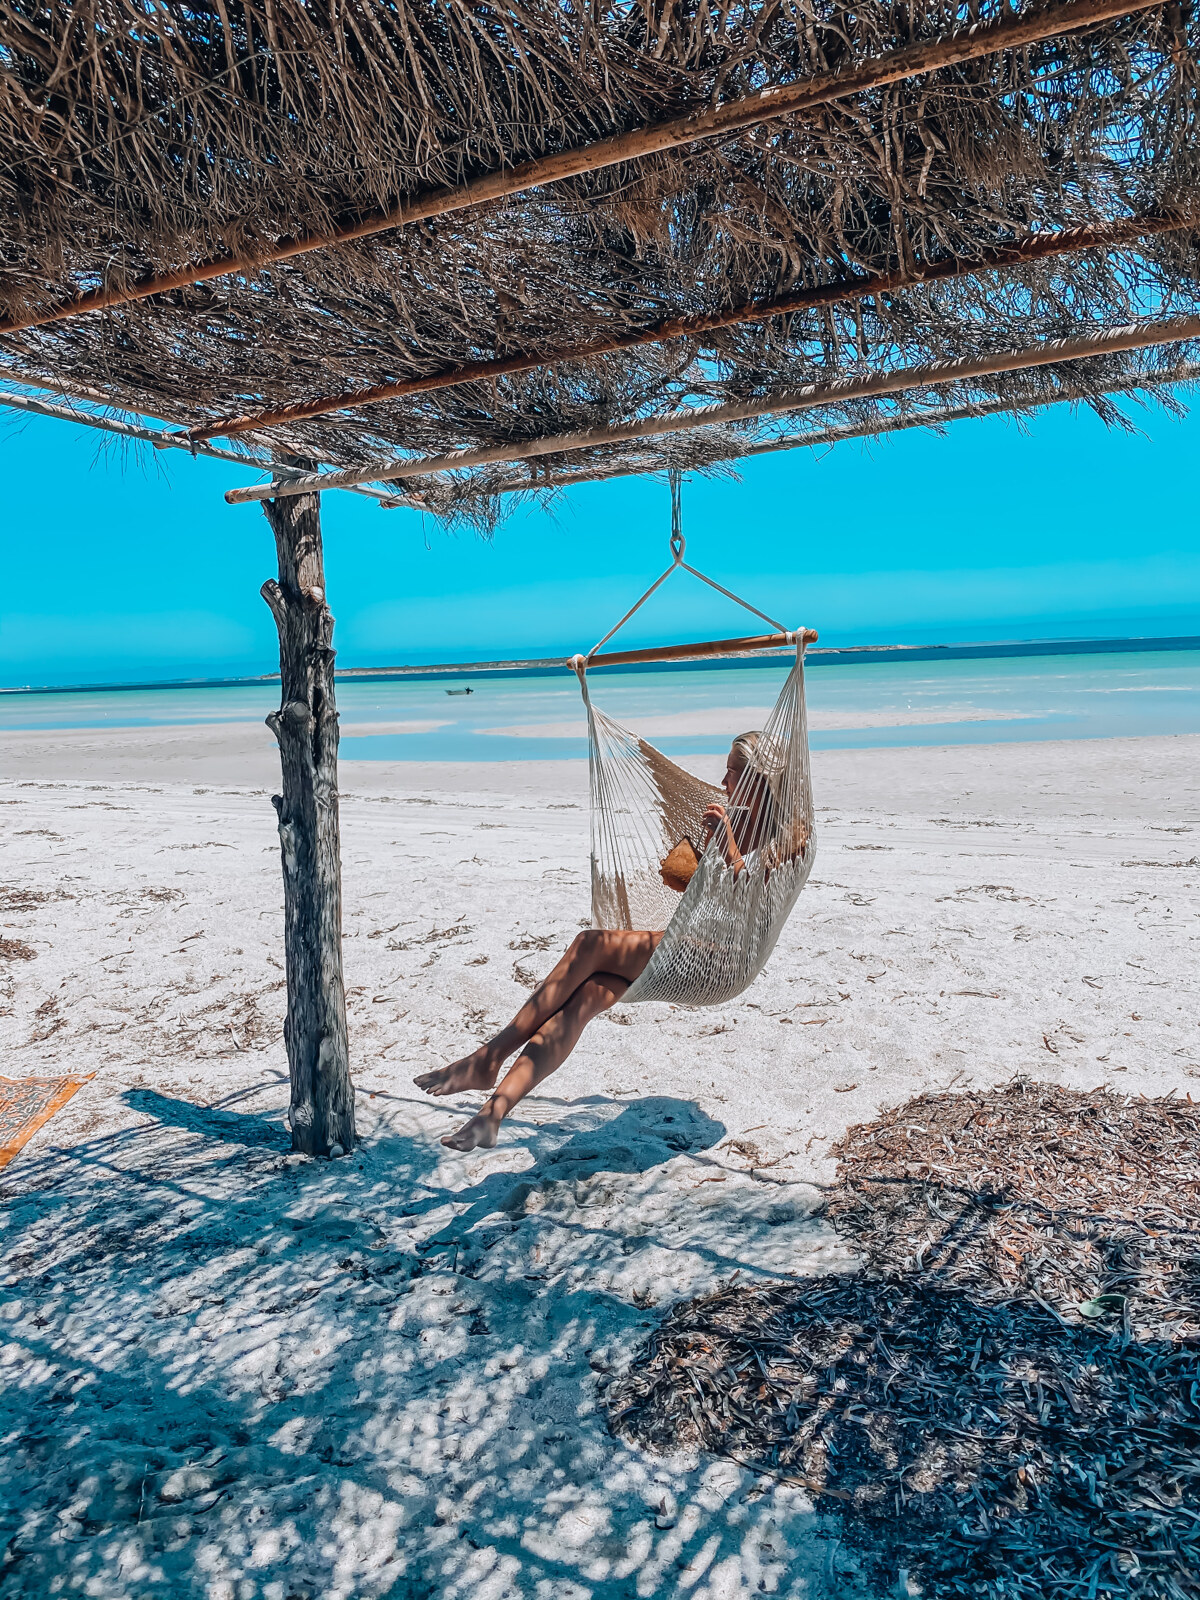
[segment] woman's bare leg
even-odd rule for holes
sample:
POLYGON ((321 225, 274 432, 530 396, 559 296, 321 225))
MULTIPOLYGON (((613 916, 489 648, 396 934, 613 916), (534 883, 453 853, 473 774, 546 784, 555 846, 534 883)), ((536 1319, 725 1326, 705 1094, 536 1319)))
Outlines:
POLYGON ((578 935, 555 967, 505 1028, 470 1054, 448 1066, 415 1076, 414 1083, 431 1095, 442 1096, 492 1087, 505 1060, 569 1002, 572 996, 596 972, 624 979, 627 985, 641 974, 662 937, 661 933, 621 930, 588 930, 578 935))
POLYGON ((630 980, 607 972, 594 973, 572 994, 563 1007, 540 1026, 480 1111, 458 1130, 442 1139, 442 1144, 459 1151, 495 1146, 501 1120, 527 1094, 562 1064, 573 1049, 588 1021, 614 1004, 628 988, 630 980))

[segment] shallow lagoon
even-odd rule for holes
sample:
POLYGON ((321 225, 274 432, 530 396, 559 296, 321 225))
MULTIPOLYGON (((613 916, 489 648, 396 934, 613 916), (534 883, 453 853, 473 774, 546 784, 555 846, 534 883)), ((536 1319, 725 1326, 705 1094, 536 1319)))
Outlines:
MULTIPOLYGON (((807 676, 812 745, 818 749, 991 743, 1051 739, 1122 737, 1200 732, 1200 650, 931 661, 886 660, 868 664, 812 662, 807 676)), ((343 757, 349 760, 464 761, 585 758, 586 741, 580 696, 573 677, 567 675, 395 681, 344 678, 338 685, 343 757), (470 696, 445 692, 471 683, 470 696)), ((720 753, 735 733, 762 723, 783 679, 786 663, 775 662, 597 674, 591 688, 597 704, 674 755, 720 753)), ((278 685, 268 681, 249 685, 0 695, 0 730, 125 727, 258 721, 277 703, 278 685)))

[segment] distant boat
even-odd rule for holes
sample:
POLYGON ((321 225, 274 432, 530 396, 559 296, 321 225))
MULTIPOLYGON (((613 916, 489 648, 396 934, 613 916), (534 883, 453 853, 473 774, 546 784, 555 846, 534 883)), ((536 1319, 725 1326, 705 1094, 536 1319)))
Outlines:
POLYGON ((473 693, 473 689, 469 686, 461 689, 448 689, 444 691, 448 695, 469 695, 473 693))

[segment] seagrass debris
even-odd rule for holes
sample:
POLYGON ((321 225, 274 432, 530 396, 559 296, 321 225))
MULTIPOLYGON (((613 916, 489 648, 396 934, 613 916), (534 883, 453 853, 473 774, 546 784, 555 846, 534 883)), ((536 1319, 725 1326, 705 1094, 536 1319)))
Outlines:
POLYGON ((0 320, 0 333, 15 332, 234 274, 252 272, 266 265, 463 209, 712 138, 730 135, 778 117, 807 114, 834 102, 874 92, 901 81, 1010 50, 1017 51, 1047 39, 1125 17, 1160 4, 1162 0, 1067 0, 1060 4, 979 22, 949 37, 917 42, 878 59, 784 86, 771 87, 716 107, 708 107, 570 150, 548 154, 455 186, 417 197, 389 210, 327 232, 278 240, 265 251, 219 256, 165 273, 152 273, 126 285, 101 288, 37 314, 0 320))
MULTIPOLYGON (((1101 1294, 1121 1296, 1130 1333, 1139 1340, 1197 1340, 1200 1330, 1200 1105, 1172 1095, 1153 1100, 1099 1089, 1085 1093, 1020 1079, 1005 1089, 919 1097, 849 1132, 838 1147, 839 1179, 827 1211, 879 1271, 917 1269, 984 1300, 1037 1295, 1074 1325, 1095 1315, 1078 1309, 1101 1294)), ((996 899, 1012 892, 992 885, 996 899)))
POLYGON ((826 1214, 864 1256, 864 1274, 752 1287, 734 1284, 672 1310, 604 1400, 614 1429, 652 1449, 673 1451, 690 1442, 818 1494, 877 1588, 892 1590, 900 1568, 929 1597, 1195 1596, 1200 1537, 1200 1108, 1186 1100, 1074 1091, 1021 1080, 995 1091, 924 1095, 849 1132, 838 1148, 838 1173, 826 1214))
MULTIPOLYGON (((96 415, 70 406, 0 390, 0 406, 77 424, 153 445, 156 450, 182 449, 187 452, 247 466, 256 466, 283 476, 295 470, 277 463, 259 460, 245 453, 216 447, 204 442, 191 440, 184 434, 151 428, 117 417, 96 415)), ((424 509, 420 502, 411 498, 399 498, 368 487, 348 486, 348 492, 361 494, 386 504, 388 510, 400 507, 424 509)))
POLYGON ((518 446, 461 451, 439 457, 379 462, 367 467, 325 473, 303 474, 278 485, 248 486, 227 491, 226 502, 237 504, 370 482, 388 482, 418 476, 583 449, 769 415, 955 383, 985 376, 1200 338, 1200 314, 1161 322, 1142 322, 1074 339, 1049 340, 1043 345, 879 373, 867 378, 850 377, 744 403, 700 408, 667 416, 642 418, 613 427, 528 441, 518 446))
MULTIPOLYGON (((726 459, 730 462, 769 453, 833 445, 853 439, 875 437, 916 428, 940 429, 954 422, 1007 413, 1016 415, 1060 403, 1096 402, 1107 396, 1135 394, 1144 388, 1163 401, 1165 388, 1200 383, 1200 363, 1184 362, 1158 373, 1147 374, 1098 388, 1086 385, 1060 387, 1055 391, 967 403, 962 405, 906 411, 894 416, 876 416, 863 422, 777 437, 755 443, 737 442, 726 459)), ((566 473, 488 482, 485 478, 471 486, 479 493, 494 496, 516 493, 555 491, 578 484, 665 470, 661 463, 635 460, 566 473)), ((380 496, 381 508, 392 509, 408 505, 411 501, 380 496)), ((703 468, 713 468, 723 458, 709 456, 703 468)))
POLYGON ((1080 1600, 1087 1595, 1195 1598, 1193 1574, 1200 1551, 1200 1495, 1196 1478, 1200 1420, 1191 1397, 1200 1369, 1194 1346, 1127 1345, 1121 1335, 1065 1327, 1034 1303, 1017 1301, 989 1308, 922 1278, 886 1281, 817 1279, 806 1285, 730 1288, 670 1313, 631 1373, 607 1394, 614 1430, 645 1448, 672 1454, 690 1444, 810 1493, 866 1577, 866 1593, 1032 1600, 1080 1600))

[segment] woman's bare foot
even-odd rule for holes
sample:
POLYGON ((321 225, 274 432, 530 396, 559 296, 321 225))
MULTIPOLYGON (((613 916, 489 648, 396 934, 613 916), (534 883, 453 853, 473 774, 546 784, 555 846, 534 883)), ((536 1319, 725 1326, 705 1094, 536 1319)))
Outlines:
POLYGON ((494 1085, 503 1061, 485 1044, 465 1057, 445 1067, 418 1075, 413 1080, 417 1087, 434 1096, 445 1096, 467 1091, 490 1090, 494 1085))
POLYGON ((467 1152, 476 1148, 490 1149, 496 1145, 500 1120, 499 1113, 488 1111, 486 1107, 453 1133, 442 1138, 443 1145, 460 1152, 467 1152))

